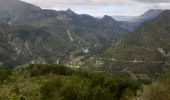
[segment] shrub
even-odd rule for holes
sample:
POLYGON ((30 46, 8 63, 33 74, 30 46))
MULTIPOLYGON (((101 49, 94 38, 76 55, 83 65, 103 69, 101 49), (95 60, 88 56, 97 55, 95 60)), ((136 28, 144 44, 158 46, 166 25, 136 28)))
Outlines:
POLYGON ((10 70, 6 68, 0 67, 0 83, 2 83, 5 79, 9 78, 10 73, 11 74, 10 70))
POLYGON ((62 65, 57 65, 53 64, 55 65, 41 64, 34 64, 36 65, 31 64, 28 68, 31 76, 38 76, 50 74, 63 75, 70 75, 74 72, 73 71, 72 69, 62 65))
POLYGON ((58 78, 54 78, 50 79, 42 85, 40 91, 43 100, 105 100, 103 99, 110 100, 120 100, 121 98, 125 98, 135 96, 136 96, 137 89, 138 90, 142 89, 140 84, 137 82, 129 78, 125 79, 121 77, 110 74, 93 72, 94 73, 86 71, 84 72, 80 70, 81 71, 75 71, 75 73, 70 76, 63 76, 65 77, 58 76, 58 78))

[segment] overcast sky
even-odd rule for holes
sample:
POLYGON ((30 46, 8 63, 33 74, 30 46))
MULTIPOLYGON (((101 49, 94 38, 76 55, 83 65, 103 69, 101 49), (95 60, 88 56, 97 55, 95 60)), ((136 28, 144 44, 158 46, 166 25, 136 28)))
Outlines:
POLYGON ((31 3, 36 5, 42 8, 52 9, 59 10, 65 10, 69 8, 76 12, 76 13, 83 14, 89 14, 95 16, 101 16, 105 15, 116 16, 122 15, 120 16, 136 16, 140 15, 146 11, 150 9, 170 9, 170 0, 21 0, 23 1, 31 3))

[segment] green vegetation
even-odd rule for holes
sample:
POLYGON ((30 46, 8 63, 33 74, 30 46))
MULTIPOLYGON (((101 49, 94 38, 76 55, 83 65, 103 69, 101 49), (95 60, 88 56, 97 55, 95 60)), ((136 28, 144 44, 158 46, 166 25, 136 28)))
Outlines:
POLYGON ((73 69, 67 67, 62 65, 40 65, 42 64, 38 65, 31 64, 28 68, 29 73, 30 71, 30 76, 39 76, 53 74, 58 75, 62 75, 66 76, 74 74, 73 73, 73 69))
POLYGON ((130 33, 121 40, 113 44, 105 50, 104 49, 104 53, 98 54, 96 58, 85 61, 85 65, 83 66, 91 66, 95 69, 99 70, 99 71, 120 72, 127 72, 135 74, 139 74, 144 75, 152 79, 154 79, 161 74, 163 70, 164 70, 162 66, 166 65, 164 64, 169 64, 170 52, 170 38, 169 40, 170 34, 170 25, 167 23, 170 23, 170 12, 169 10, 161 12, 161 15, 154 19, 143 24, 137 28, 137 29, 130 33))
POLYGON ((169 21, 170 15, 170 11, 165 11, 157 18, 151 21, 149 21, 145 23, 136 29, 134 32, 130 33, 126 36, 120 41, 116 43, 113 44, 109 47, 102 53, 91 59, 86 60, 84 67, 85 66, 92 66, 91 69, 95 70, 121 74, 123 73, 127 73, 134 79, 138 80, 138 82, 140 82, 144 83, 144 87, 143 92, 137 99, 138 100, 170 100, 170 75, 169 71, 170 67, 170 38, 169 40, 170 34, 170 19, 169 21))
POLYGON ((163 75, 160 75, 158 79, 151 84, 145 87, 144 91, 141 97, 139 97, 145 100, 170 100, 170 74, 169 70, 165 70, 167 71, 161 74, 163 75))
POLYGON ((66 67, 62 65, 28 65, 30 66, 18 68, 14 71, 12 73, 9 78, 4 84, 0 85, 0 99, 4 100, 8 100, 10 97, 10 100, 104 100, 102 99, 111 100, 130 100, 138 95, 137 92, 138 91, 142 90, 142 85, 138 82, 137 81, 132 79, 129 75, 120 75, 105 73, 88 71, 86 70, 77 69, 73 69, 66 67))
POLYGON ((0 66, 0 83, 1 85, 4 81, 4 80, 8 79, 10 74, 11 74, 10 70, 5 68, 5 67, 0 66))
MULTIPOLYGON (((100 19, 87 15, 79 15, 70 10, 64 11, 45 10, 30 4, 17 0, 0 0, 0 65, 5 65, 9 67, 13 67, 17 65, 29 63, 41 63, 43 64, 32 64, 12 69, 8 69, 0 66, 0 100, 170 100, 170 56, 170 11, 159 11, 151 16, 153 17, 160 12, 162 12, 158 17, 141 25, 135 30, 117 42, 116 41, 122 37, 127 33, 127 29, 138 26, 138 24, 130 26, 123 22, 118 22, 107 15, 100 19), (63 63, 69 66, 75 65, 77 69, 70 68, 63 65, 45 64, 44 63, 63 63), (82 49, 88 49, 89 53, 84 53, 82 49), (79 69, 76 65, 83 64, 79 69), (110 45, 111 42, 115 42, 111 46, 110 45)), ((151 14, 147 12, 142 16, 144 17, 151 14)), ((141 18, 141 22, 145 19, 141 18)))

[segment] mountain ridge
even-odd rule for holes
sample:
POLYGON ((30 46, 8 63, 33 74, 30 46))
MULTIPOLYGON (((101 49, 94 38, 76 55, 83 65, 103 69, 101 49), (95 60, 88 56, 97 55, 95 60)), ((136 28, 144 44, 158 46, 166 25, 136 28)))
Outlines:
MULTIPOLYGON (((117 40, 121 37, 127 33, 127 30, 121 28, 115 20, 109 17, 104 20, 95 18, 89 15, 84 14, 80 15, 75 13, 70 9, 63 11, 58 11, 52 10, 42 9, 36 6, 17 0, 1 0, 0 13, 0 20, 1 24, 0 33, 3 37, 0 37, 1 40, 4 40, 0 45, 2 49, 0 49, 0 54, 4 54, 5 58, 9 58, 13 60, 13 62, 17 62, 20 64, 33 62, 31 63, 56 63, 59 61, 56 59, 60 59, 60 63, 61 63, 78 56, 84 56, 95 49, 99 49, 111 42, 117 40), (106 23, 107 19, 109 19, 109 23, 106 23), (88 50, 88 52, 83 52, 86 51, 88 50)), ((12 65, 11 63, 7 65, 12 65)))
POLYGON ((135 74, 140 75, 145 75, 151 78, 155 77, 161 73, 165 70, 165 66, 169 68, 170 62, 170 40, 169 42, 170 33, 169 35, 170 29, 170 24, 169 26, 170 20, 169 21, 170 15, 170 10, 164 10, 159 16, 152 20, 148 21, 144 23, 132 32, 128 34, 122 39, 117 42, 114 43, 101 53, 96 56, 89 59, 85 61, 85 65, 83 66, 94 66, 93 68, 101 71, 116 72, 120 73, 121 72, 126 72, 135 74))

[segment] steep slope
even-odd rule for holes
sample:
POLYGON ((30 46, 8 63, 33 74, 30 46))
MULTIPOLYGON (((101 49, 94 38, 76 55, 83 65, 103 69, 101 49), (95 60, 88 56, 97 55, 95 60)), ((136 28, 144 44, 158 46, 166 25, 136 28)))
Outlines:
MULTIPOLYGON (((124 39, 114 46, 109 49, 118 49, 119 47, 119 52, 124 52, 120 50, 123 50, 127 52, 127 51, 131 51, 132 53, 127 54, 132 56, 124 57, 122 57, 126 60, 143 60, 147 59, 150 61, 154 61, 154 59, 150 59, 147 57, 135 57, 134 52, 139 50, 138 49, 144 48, 142 49, 145 49, 141 51, 144 53, 146 53, 146 51, 154 51, 160 53, 160 55, 165 56, 167 56, 169 52, 170 48, 169 49, 170 43, 169 36, 170 36, 169 32, 170 32, 169 28, 170 28, 169 24, 170 20, 169 21, 170 15, 170 11, 166 10, 168 11, 164 11, 159 17, 154 20, 147 22, 142 25, 133 32, 126 36, 124 39), (129 50, 130 49, 132 50, 129 50)), ((113 52, 111 55, 115 55, 113 52)))
POLYGON ((57 14, 57 12, 52 10, 43 10, 40 8, 34 5, 30 4, 17 0, 0 0, 1 4, 0 2, 0 22, 6 22, 4 23, 8 22, 10 24, 16 24, 23 23, 21 24, 35 21, 43 20, 42 19, 50 17, 55 17, 57 14))
POLYGON ((0 42, 0 52, 4 57, 1 59, 1 63, 10 64, 3 61, 8 61, 3 59, 4 58, 9 58, 9 61, 16 62, 20 64, 29 62, 36 63, 43 63, 47 62, 54 63, 54 62, 58 63, 60 58, 61 62, 87 54, 95 49, 99 49, 111 42, 117 40, 124 35, 128 31, 123 29, 116 24, 120 23, 110 17, 106 15, 103 19, 98 19, 88 15, 79 15, 75 13, 69 9, 65 11, 44 10, 36 6, 17 0, 0 0, 0 36, 1 34, 0 40, 4 42, 0 42))
POLYGON ((122 25, 124 28, 129 30, 132 31, 145 22, 152 20, 160 15, 160 13, 164 10, 158 9, 151 9, 147 11, 143 14, 137 17, 132 18, 127 21, 122 22, 122 25))
POLYGON ((169 40, 170 34, 170 11, 168 10, 163 12, 157 17, 157 18, 151 21, 144 23, 133 32, 129 34, 120 41, 116 43, 115 43, 106 50, 101 57, 96 58, 97 60, 97 64, 98 64, 105 67, 103 67, 104 70, 120 72, 121 71, 128 71, 139 74, 146 74, 150 76, 154 76, 156 75, 163 70, 163 66, 165 65, 169 65, 170 47, 170 38, 169 40))
POLYGON ((160 15, 163 10, 159 9, 151 9, 145 12, 145 13, 138 17, 134 18, 133 18, 129 21, 133 22, 137 22, 142 23, 155 18, 158 16, 159 16, 159 13, 160 15))

